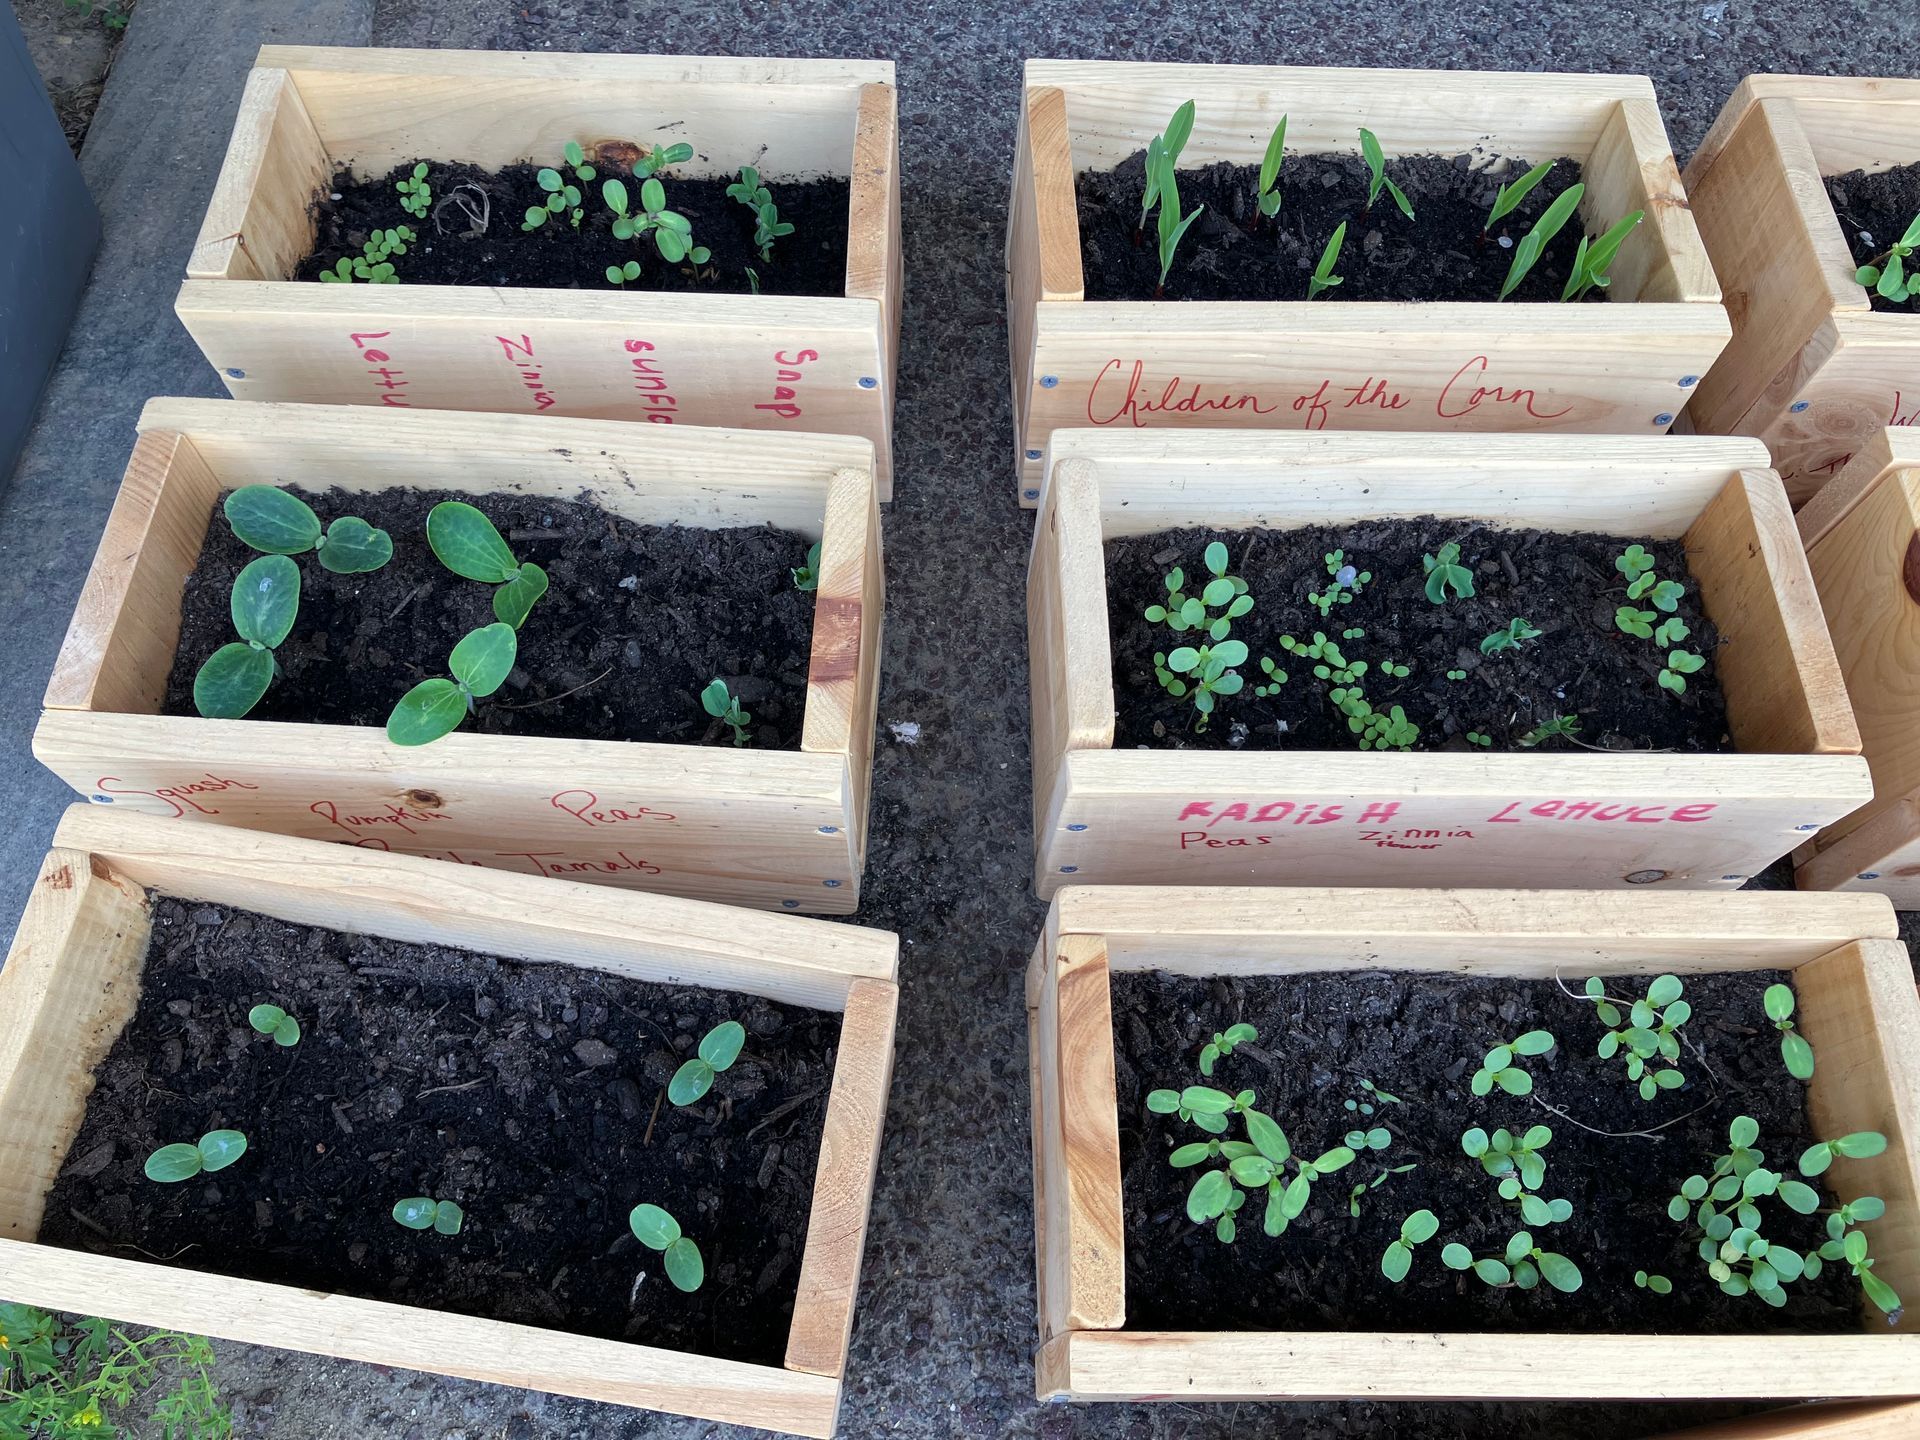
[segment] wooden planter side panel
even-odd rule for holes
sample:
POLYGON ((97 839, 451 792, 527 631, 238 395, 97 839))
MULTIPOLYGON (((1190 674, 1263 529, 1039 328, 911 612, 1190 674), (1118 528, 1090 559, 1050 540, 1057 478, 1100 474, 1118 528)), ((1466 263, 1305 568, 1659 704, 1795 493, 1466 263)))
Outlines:
POLYGON ((52 677, 34 753, 83 796, 129 808, 506 868, 790 909, 851 913, 863 867, 884 599, 880 526, 867 442, 831 435, 796 441, 749 431, 661 431, 643 448, 630 425, 425 413, 369 417, 326 407, 153 401, 52 677), (378 729, 158 716, 179 633, 180 597, 222 490, 258 481, 370 492, 401 483, 480 494, 495 490, 570 498, 582 493, 636 523, 777 524, 823 542, 805 720, 799 753, 458 734, 417 750, 390 746, 378 729))

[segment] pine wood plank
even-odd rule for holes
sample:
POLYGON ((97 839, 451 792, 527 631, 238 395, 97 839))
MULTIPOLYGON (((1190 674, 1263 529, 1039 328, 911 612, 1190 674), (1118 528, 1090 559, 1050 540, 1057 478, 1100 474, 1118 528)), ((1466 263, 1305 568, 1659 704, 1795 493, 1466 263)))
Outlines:
POLYGON ((286 69, 258 67, 247 78, 226 157, 186 269, 189 277, 249 280, 285 280, 314 245, 315 224, 309 201, 332 178, 333 164, 286 69))
POLYGON ((1663 1440, 1907 1440, 1920 1431, 1920 1403, 1855 1402, 1798 1405, 1760 1415, 1745 1417, 1669 1434, 1663 1440))

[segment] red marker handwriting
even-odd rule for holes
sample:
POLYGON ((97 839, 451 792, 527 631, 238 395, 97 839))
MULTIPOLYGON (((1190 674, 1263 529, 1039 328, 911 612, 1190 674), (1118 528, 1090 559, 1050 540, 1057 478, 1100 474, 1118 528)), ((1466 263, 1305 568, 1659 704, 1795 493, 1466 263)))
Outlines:
POLYGON ((677 817, 673 814, 642 805, 630 807, 602 807, 597 793, 587 790, 567 790, 554 795, 548 800, 552 806, 569 814, 589 826, 609 826, 635 822, 652 821, 674 822, 677 817))
POLYGON ((388 339, 392 331, 350 333, 349 338, 367 364, 369 375, 375 377, 373 383, 381 393, 377 397, 382 405, 392 408, 411 408, 410 402, 397 393, 410 383, 404 378, 406 371, 391 365, 392 355, 385 350, 371 347, 367 342, 388 339))
POLYGON ((648 407, 645 418, 649 423, 674 424, 679 407, 665 374, 658 363, 653 343, 644 340, 630 339, 624 342, 624 350, 631 358, 631 387, 637 394, 642 404, 648 407))
POLYGON ((556 402, 555 397, 546 387, 530 336, 524 333, 517 338, 499 334, 495 337, 509 362, 513 364, 520 377, 523 387, 531 392, 536 413, 550 409, 556 402))
POLYGON ((216 776, 209 772, 198 780, 147 790, 123 786, 119 778, 110 776, 98 779, 94 788, 96 792, 114 796, 143 796, 165 803, 176 817, 185 815, 189 809, 202 815, 216 815, 222 812, 216 807, 209 806, 196 797, 218 794, 229 789, 255 791, 261 787, 240 780, 216 776))

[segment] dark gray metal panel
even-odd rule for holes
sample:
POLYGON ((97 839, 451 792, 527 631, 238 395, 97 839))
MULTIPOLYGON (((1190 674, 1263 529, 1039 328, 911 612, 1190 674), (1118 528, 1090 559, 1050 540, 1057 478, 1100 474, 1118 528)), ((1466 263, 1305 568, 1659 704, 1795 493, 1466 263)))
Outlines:
POLYGON ((0 477, 12 470, 53 367, 61 351, 100 239, 100 217, 53 111, 11 7, 0 7, 0 198, 0 385, 0 477))

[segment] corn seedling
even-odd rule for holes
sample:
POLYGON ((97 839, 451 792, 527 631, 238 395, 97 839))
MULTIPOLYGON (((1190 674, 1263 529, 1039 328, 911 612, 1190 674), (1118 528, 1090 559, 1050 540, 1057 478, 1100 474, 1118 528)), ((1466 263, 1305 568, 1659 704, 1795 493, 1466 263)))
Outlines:
POLYGON ((297 497, 272 485, 254 484, 235 489, 223 501, 223 513, 234 535, 250 548, 267 554, 291 556, 313 551, 323 568, 338 574, 366 573, 380 568, 392 557, 393 545, 388 533, 355 516, 339 516, 324 528, 314 510, 297 497))
POLYGON ((1238 1045, 1255 1041, 1258 1037, 1257 1029, 1249 1023, 1236 1023, 1213 1035, 1211 1040, 1202 1047, 1198 1061, 1200 1072, 1210 1078, 1219 1059, 1231 1057, 1238 1045))
POLYGON ((1432 1238, 1438 1233, 1439 1221, 1432 1211, 1424 1208, 1411 1213, 1402 1221, 1398 1236, 1385 1248, 1380 1261, 1381 1271, 1389 1281, 1398 1284, 1409 1272, 1412 1264, 1414 1247, 1432 1238))
POLYGON ((821 543, 817 542, 810 547, 805 561, 801 567, 791 569, 790 573, 796 589, 805 592, 816 591, 818 584, 818 572, 821 550, 821 543))
POLYGON ((1555 1037, 1546 1030, 1531 1030, 1489 1050, 1470 1081, 1470 1093, 1481 1098, 1497 1087, 1508 1095, 1523 1096, 1533 1092, 1533 1080, 1529 1073, 1515 1064, 1516 1059, 1544 1056, 1556 1045, 1555 1037))
POLYGON ((1627 1078, 1636 1085, 1643 1101, 1653 1100, 1660 1091, 1678 1088, 1686 1082, 1683 1073, 1671 1067, 1679 1060, 1682 1028, 1691 1017, 1691 1004, 1682 998, 1683 984, 1675 975, 1663 974, 1651 981, 1645 997, 1635 999, 1610 996, 1599 976, 1587 978, 1583 996, 1594 1004, 1597 1018, 1610 1029, 1598 1042, 1596 1054, 1606 1060, 1624 1052, 1627 1078))
POLYGON ((239 640, 221 646, 199 667, 193 687, 195 709, 205 718, 241 719, 255 706, 280 672, 274 651, 285 641, 297 617, 300 593, 299 568, 285 555, 269 554, 251 562, 236 576, 230 598, 230 615, 239 640))
POLYGON ((1257 207, 1261 216, 1272 219, 1282 207, 1282 196, 1276 187, 1283 160, 1283 149, 1288 118, 1283 114, 1270 137, 1259 171, 1257 194, 1257 207))
POLYGON ((1190 227, 1204 211, 1204 205, 1182 215, 1173 158, 1163 154, 1159 161, 1157 241, 1160 264, 1159 282, 1155 292, 1157 296, 1163 291, 1179 242, 1190 227))
POLYGON ((737 747, 745 747, 750 741, 751 713, 743 709, 738 698, 734 696, 723 678, 716 677, 705 686, 700 695, 701 705, 708 715, 719 721, 732 731, 732 743, 737 747))
POLYGON ((430 547, 445 567, 463 578, 496 586, 491 605, 497 618, 517 631, 523 625, 533 607, 549 588, 549 580, 540 565, 519 562, 503 537, 485 514, 467 502, 447 501, 435 505, 428 515, 427 532, 430 547))
POLYGON ((1788 984, 1776 983, 1768 986, 1763 995, 1763 1007, 1767 1018, 1781 1035, 1780 1047, 1783 1064, 1790 1074, 1803 1081, 1811 1079, 1815 1068, 1815 1059, 1812 1047, 1798 1031, 1792 1018, 1796 1004, 1794 992, 1788 984))
POLYGON ((443 1236, 459 1235, 464 1223, 464 1212, 461 1206, 450 1200, 437 1200, 431 1197, 421 1196, 401 1200, 392 1207, 391 1215, 395 1222, 409 1229, 422 1231, 430 1229, 443 1236))
POLYGON ((1174 172, 1180 154, 1192 132, 1195 116, 1195 102, 1191 99, 1176 109, 1165 131, 1152 137, 1147 147, 1142 211, 1139 229, 1143 231, 1156 203, 1161 200, 1160 189, 1163 176, 1174 172))
POLYGON ((1920 275, 1908 274, 1907 263, 1920 244, 1920 215, 1916 215, 1900 239, 1877 262, 1863 265, 1854 273, 1857 283, 1870 287, 1883 298, 1898 303, 1910 299, 1920 288, 1920 275))
POLYGON ((1564 302, 1579 300, 1594 288, 1606 289, 1612 281, 1608 272, 1625 239, 1642 220, 1644 212, 1635 210, 1594 241, 1582 236, 1560 299, 1564 302))
POLYGON ((1520 646, 1525 641, 1536 638, 1542 633, 1523 618, 1515 617, 1508 622, 1507 626, 1486 636, 1478 645, 1482 655, 1489 655, 1520 646))
POLYGON ((1459 563, 1461 553, 1460 546, 1454 542, 1447 542, 1440 547, 1437 555, 1423 555, 1423 565, 1426 576, 1424 589, 1427 597, 1434 604, 1443 604, 1450 589, 1457 598, 1472 598, 1475 593, 1472 571, 1459 563))
POLYGON ((1554 162, 1548 161, 1535 166, 1513 181, 1501 184, 1483 228, 1483 233, 1490 232, 1493 226, 1516 208, 1524 199, 1549 173, 1554 162))
POLYGON ((745 1030, 737 1021, 725 1021, 712 1029, 699 1041, 696 1054, 681 1065, 668 1084, 668 1098, 676 1108, 691 1105, 706 1095, 712 1087, 718 1074, 729 1069, 738 1057, 745 1041, 745 1030))
POLYGON ((1315 299, 1323 292, 1342 283, 1344 278, 1333 273, 1342 248, 1346 231, 1346 222, 1342 221, 1330 237, 1308 282, 1307 300, 1315 299))
POLYGON ((1377 137, 1368 129, 1362 127, 1359 132, 1363 156, 1369 172, 1369 188, 1364 214, 1370 211, 1381 190, 1385 189, 1406 218, 1414 219, 1414 210, 1407 196, 1385 173, 1385 157, 1377 137))
POLYGON ((217 1172, 236 1162, 247 1151, 247 1136, 236 1130, 222 1129, 207 1132, 195 1143, 176 1143, 160 1147, 147 1157, 143 1169, 147 1178, 159 1183, 179 1183, 204 1172, 217 1172))
POLYGON ((769 190, 754 167, 742 166, 737 181, 727 187, 726 194, 752 212, 755 219, 754 243, 762 263, 770 262, 773 242, 794 233, 794 225, 779 219, 778 210, 769 190))
POLYGON ((1546 247, 1574 214, 1584 194, 1584 184, 1576 183, 1556 197, 1517 246, 1498 298, 1503 301, 1521 284, 1540 259, 1546 247))
POLYGON ((281 1007, 273 1004, 260 1004, 251 1008, 248 1015, 248 1023, 255 1032, 272 1037, 276 1044, 284 1048, 291 1048, 299 1043, 302 1033, 299 1022, 281 1007))
POLYGON ((1583 1278, 1576 1264, 1563 1255, 1543 1250, 1534 1244, 1531 1232, 1519 1231, 1512 1236, 1499 1256, 1475 1258, 1466 1245, 1451 1242, 1442 1250, 1442 1264, 1457 1271, 1470 1271, 1492 1289, 1511 1286, 1531 1291, 1543 1277, 1551 1287, 1564 1293, 1572 1293, 1580 1288, 1583 1278))
POLYGON ((683 1293, 695 1293, 704 1281, 704 1260, 696 1243, 684 1235, 678 1222, 669 1212, 658 1206, 644 1203, 634 1207, 629 1216, 630 1229, 636 1238, 649 1249, 662 1254, 666 1273, 672 1284, 683 1293))
POLYGON ((429 165, 425 162, 419 162, 413 168, 409 176, 400 180, 395 187, 401 198, 400 202, 403 209, 417 218, 426 218, 431 205, 431 189, 427 179, 429 165))
POLYGON ((434 677, 422 681, 407 691, 391 712, 385 727, 391 743, 409 747, 427 744, 452 732, 475 708, 475 700, 492 695, 505 681, 517 657, 517 635, 512 625, 498 622, 471 631, 452 648, 447 665, 452 678, 434 677))

